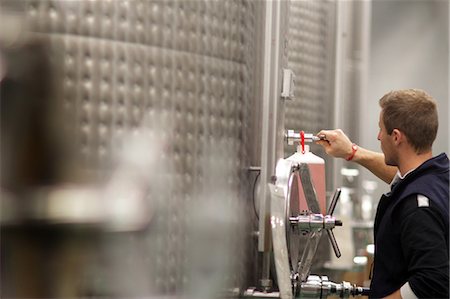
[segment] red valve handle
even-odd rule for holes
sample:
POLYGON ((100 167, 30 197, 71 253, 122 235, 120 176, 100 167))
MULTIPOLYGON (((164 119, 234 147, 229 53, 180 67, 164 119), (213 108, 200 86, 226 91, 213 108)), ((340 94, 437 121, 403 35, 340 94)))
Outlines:
POLYGON ((300 130, 301 140, 302 154, 305 154, 305 137, 304 133, 305 134, 303 130, 301 132, 300 130))

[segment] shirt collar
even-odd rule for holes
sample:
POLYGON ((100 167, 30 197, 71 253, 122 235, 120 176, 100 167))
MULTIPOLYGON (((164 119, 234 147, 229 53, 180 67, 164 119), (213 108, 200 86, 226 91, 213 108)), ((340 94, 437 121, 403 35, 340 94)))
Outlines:
POLYGON ((409 174, 415 170, 417 168, 413 168, 407 172, 402 176, 399 170, 397 170, 397 172, 390 184, 391 188, 396 184, 402 180, 409 174))

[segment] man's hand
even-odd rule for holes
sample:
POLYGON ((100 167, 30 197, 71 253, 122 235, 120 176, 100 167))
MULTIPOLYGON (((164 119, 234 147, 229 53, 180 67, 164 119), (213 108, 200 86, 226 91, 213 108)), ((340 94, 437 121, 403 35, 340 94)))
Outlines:
POLYGON ((368 150, 358 146, 357 150, 354 154, 352 148, 352 143, 342 130, 337 129, 335 130, 323 130, 318 133, 317 136, 324 136, 326 140, 317 141, 316 143, 324 147, 327 154, 337 158, 347 159, 351 157, 351 161, 359 164, 371 171, 371 172, 384 181, 389 184, 394 177, 397 171, 397 167, 389 166, 385 164, 385 159, 384 154, 368 150))
POLYGON ((325 136, 325 140, 317 141, 317 144, 323 146, 327 154, 334 157, 346 159, 352 154, 352 143, 350 140, 340 128, 335 130, 323 130, 318 133, 317 136, 325 136))

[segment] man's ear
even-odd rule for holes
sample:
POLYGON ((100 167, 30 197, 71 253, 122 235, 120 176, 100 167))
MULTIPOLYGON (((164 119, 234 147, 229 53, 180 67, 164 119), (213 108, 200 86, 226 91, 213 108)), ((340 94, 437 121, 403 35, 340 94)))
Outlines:
POLYGON ((393 129, 392 134, 391 134, 393 137, 394 143, 397 145, 404 141, 405 136, 404 135, 401 131, 397 129, 393 129))

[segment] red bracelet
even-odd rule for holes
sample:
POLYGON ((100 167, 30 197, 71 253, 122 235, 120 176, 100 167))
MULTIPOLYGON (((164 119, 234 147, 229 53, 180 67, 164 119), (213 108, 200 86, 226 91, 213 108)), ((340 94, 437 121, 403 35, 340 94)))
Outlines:
POLYGON ((352 152, 349 157, 346 158, 347 161, 351 161, 354 157, 357 150, 358 150, 358 146, 354 143, 352 145, 352 152))

